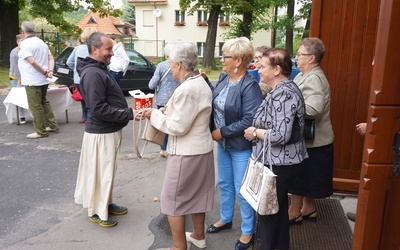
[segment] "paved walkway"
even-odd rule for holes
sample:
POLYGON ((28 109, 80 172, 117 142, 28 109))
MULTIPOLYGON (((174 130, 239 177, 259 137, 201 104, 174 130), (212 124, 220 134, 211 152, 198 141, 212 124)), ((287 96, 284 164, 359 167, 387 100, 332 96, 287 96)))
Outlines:
MULTIPOLYGON (((0 177, 0 209, 4 212, 0 222, 0 249, 36 249, 40 250, 63 249, 154 249, 168 246, 171 238, 160 230, 155 237, 151 229, 151 224, 160 216, 160 205, 158 199, 162 185, 166 160, 158 155, 158 146, 148 144, 144 159, 137 159, 134 153, 132 138, 132 122, 123 131, 123 142, 120 154, 120 162, 114 188, 114 202, 128 207, 129 211, 127 215, 115 217, 120 223, 114 228, 103 228, 89 221, 86 210, 73 202, 73 196, 81 143, 84 125, 78 123, 80 116, 80 103, 75 103, 69 110, 70 123, 66 124, 62 113, 56 116, 60 123, 60 133, 52 134, 47 138, 32 140, 26 139, 26 135, 33 131, 32 120, 28 118, 28 123, 24 125, 8 124, 4 115, 0 115, 0 169, 2 173, 0 177)), ((240 234, 240 226, 237 217, 232 230, 215 235, 206 235, 212 244, 206 249, 232 249, 240 234)), ((345 213, 349 211, 355 211, 357 199, 353 196, 336 195, 332 197, 340 199, 345 213)), ((206 224, 212 224, 218 217, 218 195, 216 195, 216 205, 213 212, 207 215, 206 224)), ((0 113, 5 114, 4 105, 0 105, 0 113)), ((132 105, 132 98, 127 97, 128 102, 132 105)), ((0 103, 4 100, 5 96, 0 96, 0 103)))

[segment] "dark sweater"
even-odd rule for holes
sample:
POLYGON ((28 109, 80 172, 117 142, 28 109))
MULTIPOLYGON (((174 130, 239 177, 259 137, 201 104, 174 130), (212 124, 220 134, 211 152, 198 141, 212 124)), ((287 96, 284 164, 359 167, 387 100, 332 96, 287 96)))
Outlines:
POLYGON ((128 105, 124 95, 120 88, 111 75, 108 73, 106 64, 95 60, 90 57, 84 58, 86 59, 78 58, 77 65, 77 71, 81 78, 80 83, 81 93, 88 109, 88 118, 86 122, 85 131, 89 133, 94 133, 98 134, 111 133, 118 131, 127 125, 129 121, 133 119, 133 111, 128 105))

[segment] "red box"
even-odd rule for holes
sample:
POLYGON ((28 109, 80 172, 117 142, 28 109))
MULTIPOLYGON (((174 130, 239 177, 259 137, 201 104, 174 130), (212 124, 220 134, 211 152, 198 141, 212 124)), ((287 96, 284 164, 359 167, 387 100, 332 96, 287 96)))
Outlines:
POLYGON ((145 108, 152 108, 153 100, 153 95, 151 94, 149 94, 145 96, 134 96, 134 108, 135 110, 139 110, 145 108))

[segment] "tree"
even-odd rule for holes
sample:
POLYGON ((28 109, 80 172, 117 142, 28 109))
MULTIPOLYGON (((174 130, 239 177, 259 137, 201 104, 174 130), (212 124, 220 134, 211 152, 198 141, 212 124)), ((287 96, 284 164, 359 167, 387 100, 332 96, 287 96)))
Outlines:
POLYGON ((19 33, 18 22, 19 24, 18 17, 19 5, 19 1, 17 0, 14 1, 0 0, 0 40, 1 38, 0 45, 0 64, 8 64, 9 60, 9 54, 13 48, 17 45, 15 37, 19 33))
POLYGON ((122 8, 122 12, 123 12, 122 16, 123 20, 130 23, 134 25, 136 25, 135 8, 134 6, 130 4, 125 1, 125 2, 122 8))
POLYGON ((299 17, 307 20, 303 32, 302 39, 309 37, 310 22, 311 10, 311 6, 312 0, 298 0, 298 2, 302 4, 302 6, 299 10, 300 15, 299 16, 299 17))
POLYGON ((293 54, 293 37, 294 31, 293 33, 294 23, 294 14, 295 4, 294 0, 288 0, 287 5, 287 18, 288 18, 290 22, 287 23, 286 30, 286 42, 285 46, 286 50, 288 50, 290 54, 293 54))
MULTIPOLYGON (((0 49, 0 64, 8 64, 9 57, 9 53, 15 45, 15 37, 19 32, 19 11, 29 5, 30 7, 30 14, 34 17, 42 17, 46 19, 48 23, 53 25, 63 31, 71 31, 76 29, 75 25, 67 22, 64 18, 63 13, 76 10, 80 7, 80 0, 0 0, 0 49)), ((99 11, 102 16, 111 15, 118 15, 122 12, 118 10, 113 10, 110 0, 85 0, 86 3, 91 11, 99 11)))
POLYGON ((189 10, 187 14, 191 15, 198 9, 202 8, 209 11, 210 13, 209 17, 207 21, 208 27, 206 39, 206 47, 204 53, 203 62, 203 66, 207 68, 211 68, 216 69, 215 59, 214 61, 215 51, 216 39, 218 23, 219 16, 222 8, 228 4, 230 0, 198 0, 200 1, 192 0, 180 0, 180 6, 182 10, 189 10), (195 4, 192 7, 191 4, 195 4))

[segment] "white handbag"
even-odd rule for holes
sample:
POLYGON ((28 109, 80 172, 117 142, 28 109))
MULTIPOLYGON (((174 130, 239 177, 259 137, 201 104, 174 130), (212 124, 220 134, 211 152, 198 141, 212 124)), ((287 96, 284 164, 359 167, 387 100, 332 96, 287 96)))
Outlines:
POLYGON ((276 180, 276 175, 272 172, 271 150, 268 150, 268 157, 270 167, 265 166, 265 158, 266 144, 267 140, 271 149, 270 136, 270 130, 268 130, 268 140, 264 137, 264 142, 262 150, 258 156, 254 160, 253 156, 249 157, 247 168, 240 188, 240 193, 258 214, 263 215, 269 215, 276 214, 279 210, 279 206, 277 197, 276 180), (260 156, 262 156, 262 162, 260 162, 260 156))

